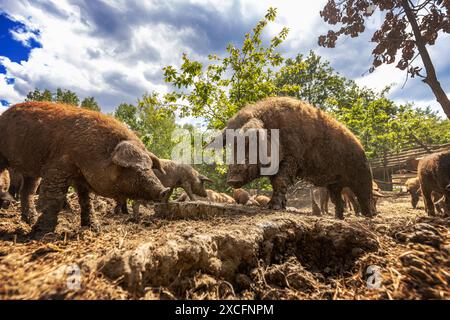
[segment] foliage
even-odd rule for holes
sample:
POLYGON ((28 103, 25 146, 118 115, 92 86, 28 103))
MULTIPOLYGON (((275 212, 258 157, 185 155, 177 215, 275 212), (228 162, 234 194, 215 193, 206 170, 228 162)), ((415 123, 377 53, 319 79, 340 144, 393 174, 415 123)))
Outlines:
MULTIPOLYGON (((289 85, 277 86, 276 80, 280 73, 276 70, 283 63, 283 58, 277 49, 287 36, 289 30, 285 27, 276 36, 272 38, 269 45, 265 46, 261 38, 265 27, 276 19, 276 9, 270 8, 265 16, 253 29, 251 33, 246 33, 241 48, 230 44, 226 47, 227 56, 222 58, 214 54, 208 56, 210 63, 205 67, 201 62, 190 60, 185 53, 182 57, 182 64, 179 70, 172 66, 165 66, 164 71, 165 81, 172 84, 177 90, 167 96, 169 101, 174 102, 181 100, 188 103, 180 107, 181 117, 188 116, 201 117, 205 118, 211 128, 220 129, 224 127, 228 119, 248 103, 257 101, 266 97, 298 90, 298 88, 289 85)), ((291 68, 300 68, 303 66, 294 64, 291 68)))
POLYGON ((138 99, 137 105, 127 104, 123 103, 118 106, 114 114, 116 118, 125 123, 138 134, 148 149, 154 153, 159 157, 164 158, 170 158, 172 149, 175 143, 172 139, 172 134, 176 127, 175 120, 175 115, 173 109, 169 107, 162 101, 157 93, 154 92, 150 94, 144 94, 142 98, 138 99))

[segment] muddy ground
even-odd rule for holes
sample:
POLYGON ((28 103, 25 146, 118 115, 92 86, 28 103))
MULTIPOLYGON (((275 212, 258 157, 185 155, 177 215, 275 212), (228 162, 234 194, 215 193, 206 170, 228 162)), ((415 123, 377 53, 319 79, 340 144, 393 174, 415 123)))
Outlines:
POLYGON ((79 227, 79 208, 74 195, 69 198, 73 211, 65 211, 61 214, 56 232, 39 241, 28 239, 29 226, 21 222, 18 205, 0 212, 0 299, 251 299, 450 299, 450 249, 449 218, 425 216, 422 201, 417 209, 412 209, 407 195, 392 194, 380 201, 378 208, 380 213, 376 218, 368 219, 347 213, 345 221, 337 221, 331 216, 312 217, 308 199, 291 199, 289 205, 297 205, 297 210, 286 212, 271 212, 267 210, 254 210, 248 213, 228 211, 214 216, 202 215, 194 219, 164 218, 155 216, 152 208, 142 209, 140 217, 113 214, 113 201, 96 198, 95 206, 102 229, 100 234, 79 227))

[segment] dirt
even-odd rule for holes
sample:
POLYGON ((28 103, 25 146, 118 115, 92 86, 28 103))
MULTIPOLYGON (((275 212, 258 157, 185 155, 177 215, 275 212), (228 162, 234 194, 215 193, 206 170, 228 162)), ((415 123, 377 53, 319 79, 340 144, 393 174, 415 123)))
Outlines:
POLYGON ((79 209, 74 194, 68 198, 73 210, 66 210, 60 215, 57 231, 38 241, 28 238, 29 226, 20 221, 19 205, 0 211, 0 299, 257 299, 449 299, 450 265, 450 219, 442 217, 427 217, 420 202, 418 209, 411 209, 408 196, 391 195, 378 203, 379 215, 372 220, 347 213, 344 221, 338 221, 332 216, 312 216, 307 199, 293 199, 287 204, 298 206, 283 213, 255 208, 247 210, 241 206, 212 209, 213 215, 195 214, 196 210, 191 208, 188 215, 183 217, 179 209, 176 215, 155 215, 153 208, 142 208, 140 216, 114 215, 114 201, 98 198, 93 202, 101 225, 101 234, 79 227, 79 209))

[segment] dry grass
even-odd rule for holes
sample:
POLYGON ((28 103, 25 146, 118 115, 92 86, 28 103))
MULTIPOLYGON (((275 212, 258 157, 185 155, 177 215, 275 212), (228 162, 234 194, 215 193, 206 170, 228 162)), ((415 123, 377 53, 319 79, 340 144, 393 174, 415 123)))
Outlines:
POLYGON ((62 212, 56 233, 37 241, 28 239, 29 227, 20 221, 18 207, 0 211, 0 299, 216 299, 220 298, 245 299, 449 299, 450 265, 450 218, 426 218, 422 208, 412 209, 406 196, 385 198, 379 205, 380 215, 373 219, 367 219, 347 214, 345 223, 335 221, 333 217, 316 217, 308 214, 310 208, 300 208, 300 212, 266 212, 220 216, 198 220, 168 220, 154 217, 151 209, 145 209, 138 221, 134 221, 131 216, 114 216, 111 202, 99 199, 94 202, 103 228, 100 235, 79 227, 78 207, 74 198, 70 200, 74 212, 62 212), (146 260, 139 290, 128 285, 130 272, 123 268, 115 276, 103 269, 105 260, 111 262, 111 256, 131 256, 144 245, 148 245, 146 260), (348 259, 339 266, 338 255, 329 259, 332 265, 318 263, 336 248, 327 249, 327 245, 335 245, 335 237, 343 237, 339 247, 345 251, 345 246, 353 234, 358 232, 360 244, 349 248, 348 259), (186 252, 195 256, 207 241, 216 251, 227 250, 231 253, 214 252, 222 264, 215 272, 214 266, 204 267, 197 261, 192 262, 186 252), (161 265, 173 263, 175 275, 168 280, 155 280, 151 276, 159 267, 152 264, 154 259, 163 259, 161 265), (379 289, 368 289, 366 269, 371 265, 378 265, 382 281, 379 289), (74 289, 67 286, 69 266, 76 264, 81 270, 81 289, 74 289), (252 258, 236 252, 233 269, 229 266, 226 273, 223 265, 239 248, 229 248, 227 242, 253 250, 252 258), (282 224, 279 235, 265 233, 262 240, 259 225, 282 224), (172 241, 183 248, 175 258, 165 251, 172 241), (269 259, 264 253, 265 246, 271 246, 271 254, 269 259), (376 246, 365 247, 364 241, 372 241, 376 246), (252 241, 259 243, 252 248, 252 241))

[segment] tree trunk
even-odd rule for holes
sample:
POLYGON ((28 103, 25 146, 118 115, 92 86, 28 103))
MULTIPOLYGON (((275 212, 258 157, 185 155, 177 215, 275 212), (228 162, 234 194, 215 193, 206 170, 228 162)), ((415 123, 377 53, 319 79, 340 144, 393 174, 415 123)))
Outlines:
POLYGON ((424 82, 429 85, 435 96, 437 100, 442 107, 448 119, 450 119, 450 101, 445 92, 442 88, 437 78, 436 72, 427 49, 423 38, 420 31, 418 23, 417 24, 416 16, 413 12, 407 0, 402 0, 402 6, 404 10, 408 20, 410 22, 414 35, 416 44, 426 70, 427 75, 423 81, 424 82))

